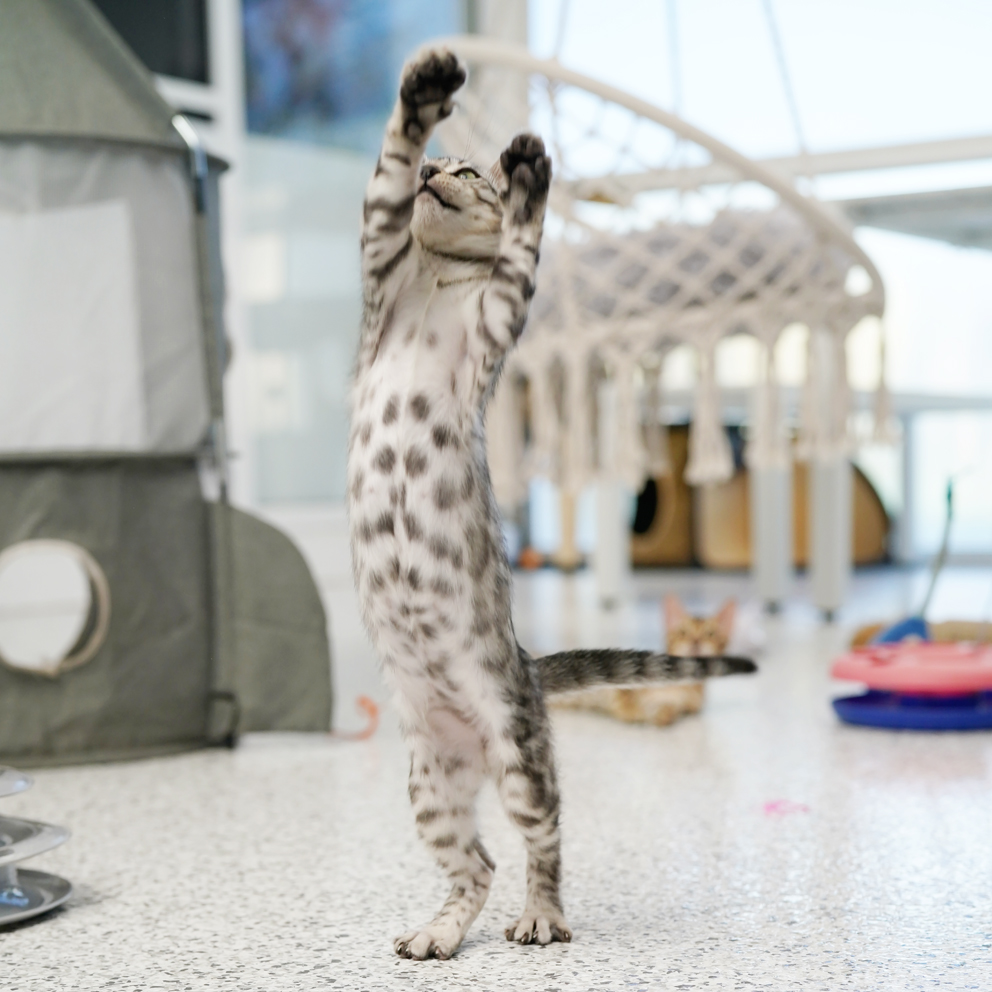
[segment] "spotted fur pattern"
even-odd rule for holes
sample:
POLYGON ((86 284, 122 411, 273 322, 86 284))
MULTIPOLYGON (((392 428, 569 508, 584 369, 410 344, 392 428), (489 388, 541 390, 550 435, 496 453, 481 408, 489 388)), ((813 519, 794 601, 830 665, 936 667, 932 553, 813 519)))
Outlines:
POLYGON ((468 163, 449 159, 422 161, 432 127, 452 111, 452 97, 466 73, 452 53, 430 50, 407 65, 365 204, 362 242, 364 319, 353 392, 348 474, 349 508, 354 573, 365 624, 377 649, 411 753, 409 791, 418 832, 451 882, 450 895, 433 920, 395 939, 395 950, 402 956, 447 958, 454 953, 487 898, 495 866, 477 834, 476 796, 485 778, 493 778, 506 811, 523 835, 527 851, 527 890, 523 913, 505 930, 508 939, 524 943, 571 939, 560 901, 559 796, 544 694, 580 682, 705 675, 699 664, 645 653, 603 652, 531 658, 516 642, 510 611, 510 576, 485 459, 483 415, 505 355, 523 329, 535 279, 551 165, 540 139, 524 134, 514 139, 488 178, 468 163))

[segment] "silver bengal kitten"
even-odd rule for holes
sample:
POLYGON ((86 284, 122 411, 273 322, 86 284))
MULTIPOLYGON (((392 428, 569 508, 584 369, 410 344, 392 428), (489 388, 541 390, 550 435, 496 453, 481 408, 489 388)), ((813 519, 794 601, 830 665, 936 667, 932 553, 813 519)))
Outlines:
POLYGON ((560 899, 559 796, 544 694, 600 683, 632 683, 754 670, 747 660, 674 658, 645 651, 575 651, 534 660, 516 642, 510 609, 510 574, 487 470, 482 418, 505 356, 523 330, 534 282, 552 165, 539 138, 526 134, 513 139, 490 178, 466 162, 449 159, 422 160, 432 128, 452 111, 452 94, 465 82, 466 72, 451 52, 428 51, 407 65, 364 206, 363 257, 364 319, 355 378, 348 467, 350 524, 354 572, 365 623, 380 657, 411 752, 409 790, 418 832, 452 882, 449 896, 433 920, 395 939, 395 952, 409 958, 449 958, 486 901, 495 867, 477 832, 474 805, 484 778, 493 778, 507 813, 523 834, 527 851, 527 891, 523 914, 506 929, 506 937, 524 944, 571 940, 560 899))

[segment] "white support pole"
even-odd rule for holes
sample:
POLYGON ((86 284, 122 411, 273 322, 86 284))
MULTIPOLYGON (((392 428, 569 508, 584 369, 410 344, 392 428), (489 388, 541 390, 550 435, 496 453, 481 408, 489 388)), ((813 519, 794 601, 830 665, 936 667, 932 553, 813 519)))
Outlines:
POLYGON ((847 453, 847 419, 848 413, 846 359, 843 340, 824 328, 812 329, 810 359, 815 365, 808 371, 814 378, 814 400, 817 412, 818 433, 809 463, 809 562, 813 602, 827 621, 833 620, 845 597, 852 567, 852 526, 853 472, 847 453))
POLYGON ((605 379, 599 386, 598 397, 599 421, 598 427, 600 472, 596 487, 596 540, 594 562, 598 598, 604 607, 612 608, 621 601, 631 567, 630 534, 627 494, 615 471, 615 456, 617 405, 616 383, 605 379))
POLYGON ((630 530, 626 518, 627 502, 623 488, 615 479, 600 479, 596 486, 596 528, 595 571, 598 598, 604 607, 612 608, 620 604, 630 567, 630 530))
POLYGON ((792 469, 790 465, 775 465, 749 469, 752 572, 760 598, 768 612, 777 612, 789 594, 793 571, 793 546, 792 469))
POLYGON ((852 468, 848 459, 841 456, 827 460, 813 459, 810 463, 810 564, 813 601, 827 620, 832 620, 843 602, 848 586, 852 563, 852 468))

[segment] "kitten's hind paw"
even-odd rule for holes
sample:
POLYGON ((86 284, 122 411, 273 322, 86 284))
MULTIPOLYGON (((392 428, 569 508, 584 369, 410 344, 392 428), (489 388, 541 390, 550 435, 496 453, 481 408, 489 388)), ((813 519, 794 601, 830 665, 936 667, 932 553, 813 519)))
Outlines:
POLYGON ((424 960, 428 958, 443 960, 450 958, 460 944, 460 936, 450 932, 449 927, 428 925, 418 930, 411 931, 395 939, 393 944, 396 954, 409 959, 424 960))
POLYGON ((505 929, 506 940, 524 944, 534 943, 544 945, 554 942, 571 942, 572 934, 561 912, 549 911, 533 913, 527 911, 514 923, 505 929))

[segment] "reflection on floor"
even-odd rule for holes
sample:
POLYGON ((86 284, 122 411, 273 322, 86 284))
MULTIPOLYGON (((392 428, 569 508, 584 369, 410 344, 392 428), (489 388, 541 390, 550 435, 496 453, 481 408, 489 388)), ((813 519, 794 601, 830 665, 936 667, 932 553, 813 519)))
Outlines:
MULTIPOLYGON (((555 717, 562 780, 566 909, 576 941, 544 949, 506 944, 501 929, 519 911, 523 889, 523 848, 490 792, 484 796, 481 831, 499 866, 492 895, 459 955, 452 962, 407 962, 392 956, 389 938, 432 914, 445 895, 443 882, 417 841, 405 794, 406 756, 390 720, 372 742, 350 744, 286 737, 249 739, 236 753, 210 752, 140 763, 42 771, 32 792, 4 803, 7 811, 71 825, 74 839, 40 866, 72 878, 79 889, 70 909, 0 937, 0 985, 24 992, 59 989, 383 989, 616 990, 693 989, 845 990, 988 989, 992 961, 992 734, 902 734, 843 727, 833 717, 828 698, 845 688, 827 678, 828 663, 857 623, 898 615, 920 599, 925 574, 881 571, 857 575, 850 604, 837 626, 822 626, 802 598, 768 624, 761 676, 713 683, 704 712, 665 729, 624 726, 593 715, 565 712, 555 717)), ((636 575, 627 605, 609 614, 598 610, 591 576, 545 572, 517 577, 517 633, 536 652, 577 644, 656 645, 660 636, 658 599, 673 588, 699 608, 714 607, 726 596, 748 597, 747 577, 684 572, 636 575)), ((382 697, 346 579, 319 568, 331 606, 343 717, 358 690, 382 697)), ((981 616, 992 582, 988 571, 958 569, 941 580, 934 617, 981 616)))

